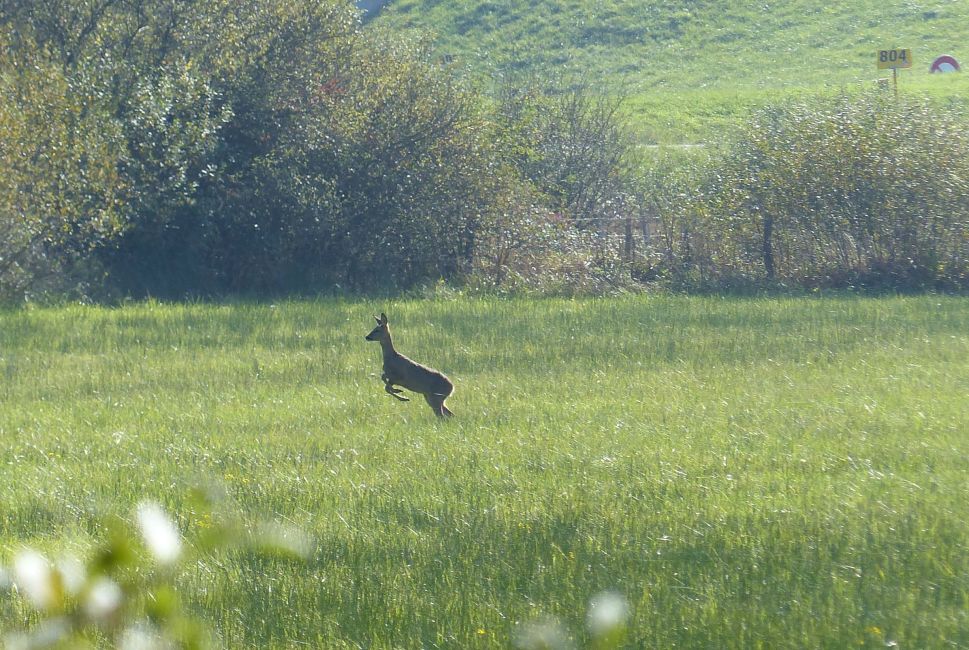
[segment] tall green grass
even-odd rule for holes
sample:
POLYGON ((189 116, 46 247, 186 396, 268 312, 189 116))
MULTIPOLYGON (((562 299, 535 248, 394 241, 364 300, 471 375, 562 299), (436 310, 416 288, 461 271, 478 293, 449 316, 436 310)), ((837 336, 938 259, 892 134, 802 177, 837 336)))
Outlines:
MULTIPOLYGON (((307 563, 267 558, 239 549, 202 555, 177 575, 178 591, 226 647, 506 648, 530 622, 554 620, 581 646, 590 640, 583 621, 589 598, 606 590, 622 593, 632 608, 628 647, 941 647, 969 645, 969 330, 969 300, 940 297, 834 298, 637 297, 577 300, 331 300, 225 305, 133 304, 118 308, 73 306, 0 312, 0 564, 24 546, 83 554, 103 533, 105 516, 131 517, 134 505, 147 497, 165 505, 188 535, 206 523, 191 513, 190 488, 200 483, 220 483, 244 521, 280 518, 312 534, 317 546, 307 563), (447 372, 458 388, 448 403, 457 417, 438 422, 420 398, 404 405, 381 391, 378 347, 363 340, 379 310, 387 311, 400 351, 447 372)), ((0 600, 0 634, 35 620, 17 599, 0 600)))

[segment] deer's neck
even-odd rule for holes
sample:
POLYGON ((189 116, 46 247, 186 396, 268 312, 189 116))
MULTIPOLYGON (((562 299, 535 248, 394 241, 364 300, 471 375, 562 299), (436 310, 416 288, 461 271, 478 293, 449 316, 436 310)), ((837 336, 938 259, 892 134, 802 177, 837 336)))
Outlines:
POLYGON ((388 331, 385 337, 380 339, 380 343, 384 360, 395 357, 398 354, 394 347, 391 335, 388 331))

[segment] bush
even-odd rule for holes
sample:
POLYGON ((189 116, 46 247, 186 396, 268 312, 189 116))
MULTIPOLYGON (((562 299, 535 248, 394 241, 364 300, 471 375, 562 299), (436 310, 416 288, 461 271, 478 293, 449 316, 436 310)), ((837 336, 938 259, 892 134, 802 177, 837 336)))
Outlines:
POLYGON ((498 182, 492 163, 492 131, 480 109, 481 99, 432 58, 425 44, 384 41, 376 39, 348 52, 347 67, 356 73, 338 77, 312 89, 305 109, 296 112, 289 129, 279 133, 275 149, 260 160, 256 189, 247 218, 264 218, 248 229, 266 232, 266 242, 275 252, 253 272, 276 270, 283 282, 271 289, 309 289, 335 285, 358 290, 402 289, 442 278, 457 280, 469 272, 476 232, 493 212, 498 182))
POLYGON ((963 127, 964 116, 955 115, 927 101, 876 92, 796 101, 768 108, 756 114, 724 156, 714 165, 700 199, 692 205, 700 223, 690 236, 695 251, 703 251, 703 262, 720 281, 779 282, 809 286, 858 286, 909 289, 969 288, 969 136, 963 127))
POLYGON ((27 48, 19 50, 7 47, 11 39, 0 36, 0 68, 17 74, 0 74, 0 178, 0 299, 13 300, 44 292, 70 290, 83 274, 74 273, 93 249, 110 241, 122 228, 122 199, 128 187, 117 166, 124 144, 116 122, 78 81, 27 48))
POLYGON ((588 82, 573 83, 565 90, 556 90, 533 80, 508 81, 498 89, 496 118, 501 139, 500 148, 495 153, 504 163, 511 184, 499 194, 498 210, 477 237, 475 286, 502 291, 533 291, 558 294, 601 293, 632 287, 633 237, 625 226, 639 205, 632 190, 634 174, 630 171, 631 141, 621 114, 623 98, 597 95, 588 82))
POLYGON ((22 291, 42 274, 68 276, 67 253, 100 273, 90 277, 126 294, 177 297, 197 294, 315 292, 338 285, 355 289, 397 289, 443 278, 459 279, 471 271, 476 230, 493 215, 497 185, 493 129, 483 111, 481 96, 433 58, 426 45, 362 31, 354 4, 341 0, 307 3, 274 1, 161 3, 147 1, 36 5, 12 0, 4 4, 0 22, 10 28, 10 51, 32 64, 3 60, 4 135, 23 146, 6 150, 1 164, 23 174, 8 174, 0 208, 0 234, 19 259, 3 256, 0 285, 8 296, 22 291), (35 133, 28 120, 42 121, 49 114, 56 129, 35 133), (18 161, 37 159, 39 163, 27 169, 18 161))

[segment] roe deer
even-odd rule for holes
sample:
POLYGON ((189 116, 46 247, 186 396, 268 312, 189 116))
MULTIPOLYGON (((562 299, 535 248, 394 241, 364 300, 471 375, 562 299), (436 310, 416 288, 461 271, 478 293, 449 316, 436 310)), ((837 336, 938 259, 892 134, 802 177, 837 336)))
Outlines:
POLYGON ((414 392, 422 394, 427 402, 438 417, 451 416, 452 412, 444 404, 445 400, 454 390, 453 384, 443 373, 418 363, 399 353, 394 348, 386 314, 381 313, 380 317, 374 317, 378 324, 365 338, 369 341, 377 341, 381 344, 383 360, 383 371, 381 378, 384 382, 386 392, 401 401, 410 401, 407 397, 399 395, 402 391, 394 386, 399 385, 414 392))

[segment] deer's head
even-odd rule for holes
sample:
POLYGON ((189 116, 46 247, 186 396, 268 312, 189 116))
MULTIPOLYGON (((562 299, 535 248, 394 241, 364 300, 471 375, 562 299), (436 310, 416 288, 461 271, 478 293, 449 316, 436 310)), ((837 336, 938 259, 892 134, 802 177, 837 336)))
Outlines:
POLYGON ((364 338, 369 341, 380 341, 389 337, 388 320, 385 313, 381 312, 379 317, 374 317, 378 325, 364 338))

